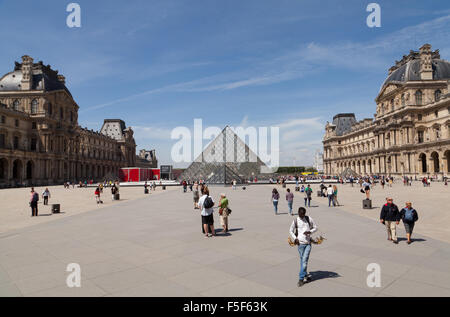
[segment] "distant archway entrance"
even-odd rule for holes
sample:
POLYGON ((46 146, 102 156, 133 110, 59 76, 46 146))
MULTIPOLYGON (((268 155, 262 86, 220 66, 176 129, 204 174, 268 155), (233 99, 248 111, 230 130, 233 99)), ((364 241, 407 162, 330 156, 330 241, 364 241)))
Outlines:
POLYGON ((26 167, 26 178, 27 180, 31 180, 33 177, 33 163, 32 161, 28 161, 26 167))
POLYGON ((431 155, 431 158, 433 162, 434 173, 438 173, 440 171, 439 162, 439 156, 437 152, 433 152, 431 155))
POLYGON ((419 161, 421 165, 421 172, 423 173, 427 173, 427 172, 426 155, 423 153, 422 152, 419 156, 419 161))
POLYGON ((7 160, 3 158, 4 159, 0 159, 0 179, 6 179, 7 177, 8 166, 8 162, 7 160))
POLYGON ((19 160, 15 160, 13 163, 13 179, 18 180, 20 180, 22 177, 22 170, 23 166, 21 161, 19 160))

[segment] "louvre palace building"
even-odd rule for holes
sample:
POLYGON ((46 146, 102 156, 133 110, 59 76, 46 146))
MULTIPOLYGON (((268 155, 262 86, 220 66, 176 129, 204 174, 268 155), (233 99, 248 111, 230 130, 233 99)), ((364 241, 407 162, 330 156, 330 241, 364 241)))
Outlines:
POLYGON ((449 176, 450 164, 450 62, 441 59, 438 50, 433 51, 430 44, 425 44, 417 51, 412 51, 390 68, 388 76, 375 100, 377 107, 373 118, 357 121, 353 113, 343 113, 335 115, 332 123, 327 123, 325 129, 323 162, 325 175, 338 175, 349 168, 360 175, 410 176, 419 178, 424 176, 441 178, 449 176))
POLYGON ((136 146, 131 128, 127 128, 121 119, 106 119, 100 133, 78 126, 78 106, 65 84, 65 77, 41 62, 34 63, 32 58, 24 55, 21 63, 16 62, 13 70, 0 78, 0 187, 55 184, 67 181, 78 181, 88 179, 100 180, 117 177, 119 167, 135 166, 136 154, 136 146))

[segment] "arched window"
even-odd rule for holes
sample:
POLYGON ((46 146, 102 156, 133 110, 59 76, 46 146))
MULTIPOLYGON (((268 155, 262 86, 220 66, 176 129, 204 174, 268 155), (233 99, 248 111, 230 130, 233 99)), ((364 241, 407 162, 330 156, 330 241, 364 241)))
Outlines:
POLYGON ((16 100, 13 101, 13 110, 18 111, 19 111, 20 101, 16 99, 16 100))
POLYGON ((35 99, 33 99, 31 103, 31 112, 32 114, 36 114, 38 111, 38 101, 35 99))
POLYGON ((439 101, 441 97, 441 90, 436 90, 434 96, 435 94, 435 101, 439 101))
POLYGON ((63 119, 64 119, 64 116, 63 109, 61 106, 60 111, 60 118, 63 119))
POLYGON ((416 91, 415 95, 416 105, 422 105, 422 97, 423 95, 421 91, 419 90, 417 91, 416 91))

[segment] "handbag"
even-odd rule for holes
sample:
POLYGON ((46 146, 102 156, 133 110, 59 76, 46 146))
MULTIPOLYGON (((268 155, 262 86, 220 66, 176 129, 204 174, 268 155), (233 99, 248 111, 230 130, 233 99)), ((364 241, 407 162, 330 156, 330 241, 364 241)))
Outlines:
MULTIPOLYGON (((288 243, 291 247, 296 245, 295 241, 293 241, 291 236, 289 236, 288 239, 288 243)), ((295 221, 295 236, 297 239, 298 235, 298 230, 297 219, 293 220, 295 221)))

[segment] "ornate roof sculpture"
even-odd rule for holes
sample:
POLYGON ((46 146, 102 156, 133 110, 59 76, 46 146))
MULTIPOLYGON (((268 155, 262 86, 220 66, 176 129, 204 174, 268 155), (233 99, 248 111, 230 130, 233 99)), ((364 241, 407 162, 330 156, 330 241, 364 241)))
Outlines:
POLYGON ((266 165, 260 159, 236 134, 228 125, 222 131, 205 149, 184 172, 180 175, 179 180, 197 180, 201 179, 210 184, 222 184, 231 183, 233 179, 239 183, 243 183, 247 179, 251 177, 258 177, 262 172, 262 168, 268 169, 266 165))

